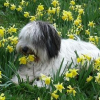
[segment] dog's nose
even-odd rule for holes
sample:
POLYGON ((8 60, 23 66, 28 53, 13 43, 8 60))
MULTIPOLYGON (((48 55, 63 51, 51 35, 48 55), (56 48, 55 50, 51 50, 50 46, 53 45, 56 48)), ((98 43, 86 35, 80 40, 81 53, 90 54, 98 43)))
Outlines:
POLYGON ((22 48, 22 51, 25 53, 27 53, 28 49, 28 47, 26 46, 22 48))

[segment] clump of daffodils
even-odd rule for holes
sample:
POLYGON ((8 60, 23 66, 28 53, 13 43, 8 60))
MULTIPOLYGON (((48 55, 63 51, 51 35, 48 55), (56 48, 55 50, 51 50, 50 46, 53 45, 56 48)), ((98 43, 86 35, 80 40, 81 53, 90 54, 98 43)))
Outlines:
POLYGON ((94 69, 98 71, 100 71, 100 57, 99 57, 95 59, 94 62, 94 69))
POLYGON ((95 76, 95 82, 99 84, 100 84, 100 71, 99 73, 98 71, 97 76, 95 76))
POLYGON ((77 63, 82 63, 82 66, 85 62, 86 61, 91 61, 92 57, 88 55, 80 55, 77 59, 77 63))
POLYGON ((19 59, 20 64, 28 64, 26 63, 31 62, 35 60, 35 56, 33 55, 27 55, 29 56, 24 56, 20 58, 19 59))
POLYGON ((78 74, 77 70, 78 72, 78 69, 70 69, 65 73, 65 77, 68 82, 70 78, 75 78, 78 74))

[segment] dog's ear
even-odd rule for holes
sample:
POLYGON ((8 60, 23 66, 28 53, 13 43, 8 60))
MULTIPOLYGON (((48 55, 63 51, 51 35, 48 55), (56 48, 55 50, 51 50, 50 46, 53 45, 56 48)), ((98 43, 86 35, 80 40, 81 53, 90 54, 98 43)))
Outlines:
POLYGON ((57 32, 53 26, 48 23, 40 21, 38 21, 38 22, 40 29, 42 42, 43 42, 47 51, 47 52, 49 59, 50 59, 57 56, 60 50, 61 40, 57 32))

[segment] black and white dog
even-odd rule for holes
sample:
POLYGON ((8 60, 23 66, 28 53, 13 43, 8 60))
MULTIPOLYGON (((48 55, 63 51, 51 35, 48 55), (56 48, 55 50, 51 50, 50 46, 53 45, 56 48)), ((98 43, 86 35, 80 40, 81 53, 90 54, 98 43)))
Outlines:
MULTIPOLYGON (((77 58, 75 52, 76 50, 78 55, 85 54, 91 55, 92 59, 97 58, 100 54, 100 50, 94 45, 88 42, 72 40, 73 39, 61 39, 57 33, 56 29, 50 24, 46 22, 38 21, 34 21, 29 23, 27 25, 23 27, 19 35, 19 41, 16 47, 17 52, 20 52, 26 54, 34 54, 35 56, 35 61, 24 66, 20 69, 19 68, 18 73, 21 79, 24 79, 22 80, 26 81, 26 76, 29 76, 29 81, 31 81, 35 78, 39 77, 41 73, 47 75, 52 75, 52 69, 56 72, 59 68, 63 58, 64 58, 64 61, 62 66, 61 73, 62 73, 67 63, 70 64, 73 58, 74 65, 75 64, 77 63, 76 58, 77 58)), ((18 84, 18 80, 17 76, 14 76, 12 79, 13 82, 17 84, 18 84)), ((36 84, 40 86, 41 85, 37 80, 36 84)))

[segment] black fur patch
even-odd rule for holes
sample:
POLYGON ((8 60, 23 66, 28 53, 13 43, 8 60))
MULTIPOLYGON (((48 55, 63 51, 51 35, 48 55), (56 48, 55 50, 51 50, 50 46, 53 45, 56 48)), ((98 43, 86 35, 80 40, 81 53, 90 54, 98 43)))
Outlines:
POLYGON ((42 36, 41 34, 41 41, 38 42, 41 42, 41 45, 44 45, 47 51, 47 53, 50 60, 52 58, 58 56, 58 54, 60 50, 61 40, 58 34, 57 35, 57 31, 54 29, 55 28, 48 23, 40 21, 37 21, 37 22, 39 25, 41 32, 42 36))

